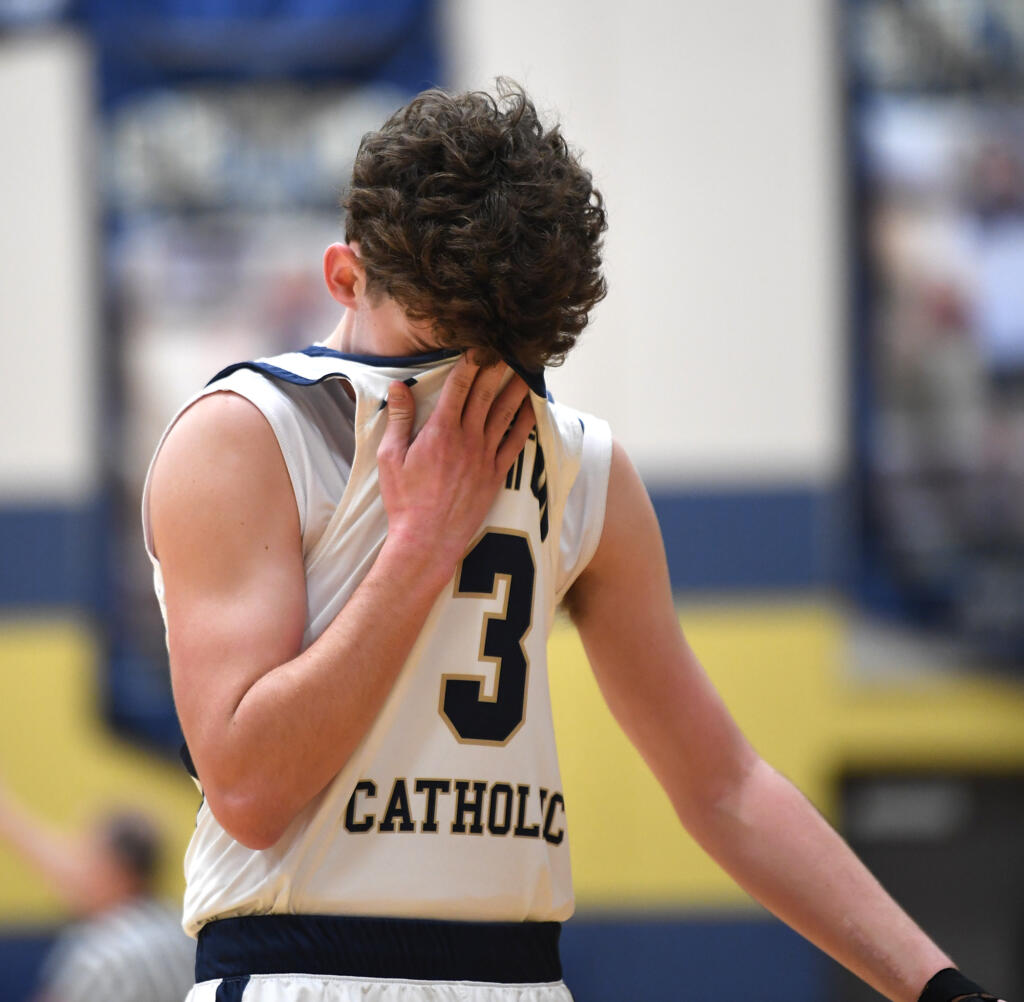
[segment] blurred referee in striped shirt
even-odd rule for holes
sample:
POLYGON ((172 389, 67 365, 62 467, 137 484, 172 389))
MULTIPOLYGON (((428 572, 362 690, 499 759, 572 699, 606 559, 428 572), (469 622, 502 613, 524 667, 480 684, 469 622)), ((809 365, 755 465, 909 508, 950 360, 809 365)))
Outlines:
POLYGON ((77 920, 61 933, 44 965, 37 1002, 181 1002, 194 982, 194 942, 182 932, 178 913, 153 896, 153 885, 162 843, 157 829, 146 816, 134 811, 107 812, 86 834, 66 835, 32 813, 0 783, 0 839, 30 863, 56 891, 77 920))

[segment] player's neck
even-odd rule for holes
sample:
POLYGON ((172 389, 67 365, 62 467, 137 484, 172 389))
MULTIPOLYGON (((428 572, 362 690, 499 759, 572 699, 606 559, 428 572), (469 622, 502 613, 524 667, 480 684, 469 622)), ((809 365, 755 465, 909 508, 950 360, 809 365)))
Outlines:
POLYGON ((360 307, 347 309, 340 322, 325 342, 325 346, 344 353, 388 357, 408 356, 430 351, 435 347, 428 327, 410 322, 401 309, 393 300, 388 299, 375 306, 366 304, 360 307))

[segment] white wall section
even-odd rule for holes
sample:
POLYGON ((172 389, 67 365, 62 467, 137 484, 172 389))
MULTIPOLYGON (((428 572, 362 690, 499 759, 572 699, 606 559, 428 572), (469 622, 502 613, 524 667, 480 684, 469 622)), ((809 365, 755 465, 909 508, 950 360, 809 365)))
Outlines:
POLYGON ((524 0, 512 6, 497 0, 447 0, 453 87, 489 87, 500 72, 521 80, 543 109, 552 110, 595 174, 611 213, 605 253, 610 294, 568 365, 549 380, 557 397, 607 417, 649 481, 668 486, 831 482, 844 465, 845 407, 838 81, 830 6, 818 0, 684 2, 589 0, 524 0))
POLYGON ((0 40, 0 261, 0 339, 3 361, 3 382, 0 391, 0 503, 49 502, 72 503, 88 499, 97 487, 98 374, 102 362, 97 353, 98 275, 95 271, 95 199, 90 163, 93 92, 87 46, 70 34, 27 34, 0 40))

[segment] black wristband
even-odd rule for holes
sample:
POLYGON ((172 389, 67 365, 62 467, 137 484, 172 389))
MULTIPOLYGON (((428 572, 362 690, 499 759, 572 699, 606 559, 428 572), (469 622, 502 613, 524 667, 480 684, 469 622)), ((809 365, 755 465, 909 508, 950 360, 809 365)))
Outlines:
POLYGON ((945 968, 934 975, 925 985, 918 1002, 947 1002, 964 997, 971 999, 996 1000, 996 996, 989 994, 980 986, 966 977, 956 968, 945 968))

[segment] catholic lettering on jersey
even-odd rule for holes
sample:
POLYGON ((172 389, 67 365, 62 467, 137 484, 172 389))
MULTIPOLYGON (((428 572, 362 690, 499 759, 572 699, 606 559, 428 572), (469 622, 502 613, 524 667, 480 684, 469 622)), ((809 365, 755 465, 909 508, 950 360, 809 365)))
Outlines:
POLYGON ((351 833, 385 832, 394 833, 436 833, 445 825, 452 834, 488 834, 492 836, 541 839, 558 846, 564 839, 564 798, 561 792, 552 792, 542 787, 535 790, 528 785, 484 780, 460 780, 425 778, 410 780, 398 776, 394 781, 382 807, 383 788, 372 780, 362 780, 356 783, 345 812, 345 830, 351 833), (410 789, 420 797, 410 798, 410 789))
MULTIPOLYGON (((296 818, 275 847, 255 852, 233 841, 203 803, 186 859, 185 925, 192 932, 215 918, 272 912, 493 920, 565 920, 573 910, 565 805, 558 768, 547 679, 546 645, 556 606, 598 546, 603 520, 612 441, 606 423, 548 400, 541 378, 529 380, 537 425, 454 575, 434 606, 377 719, 342 771, 296 818)), ((386 536, 387 520, 377 483, 376 451, 386 425, 386 394, 391 380, 405 380, 417 400, 417 431, 433 409, 455 356, 448 351, 406 359, 362 359, 318 347, 229 368, 202 392, 231 391, 246 397, 262 411, 275 433, 296 493, 307 582, 308 616, 303 645, 312 643, 338 613, 372 564, 386 536)), ((154 582, 162 604, 162 577, 154 556, 154 582)), ((144 494, 147 545, 151 548, 144 494)))

